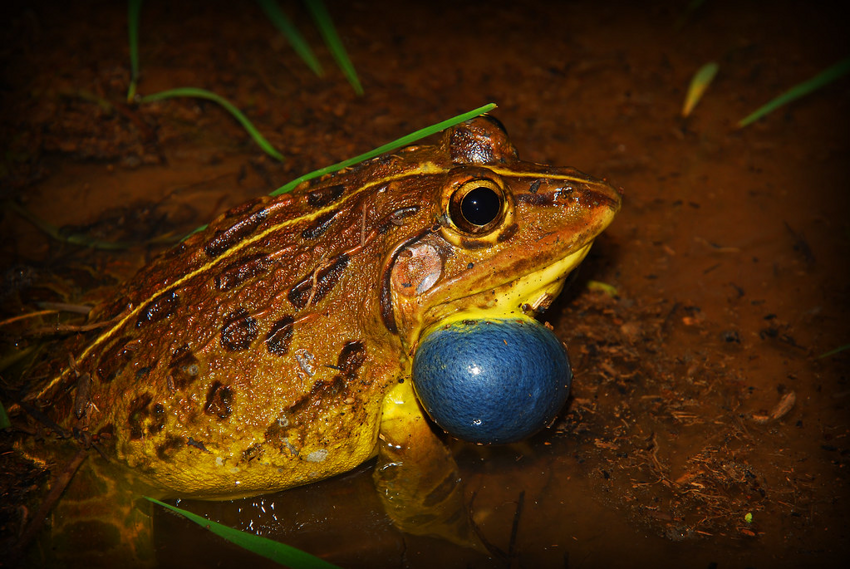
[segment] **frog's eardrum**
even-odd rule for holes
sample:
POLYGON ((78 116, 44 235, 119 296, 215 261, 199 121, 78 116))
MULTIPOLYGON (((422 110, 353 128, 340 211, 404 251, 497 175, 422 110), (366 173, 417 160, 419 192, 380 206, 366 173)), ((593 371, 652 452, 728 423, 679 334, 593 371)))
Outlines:
POLYGON ((533 319, 525 317, 513 319, 462 320, 438 327, 421 341, 413 360, 413 381, 418 396, 429 416, 442 428, 453 436, 470 442, 490 444, 503 444, 523 440, 551 423, 567 400, 572 378, 570 363, 565 349, 554 333, 533 319))

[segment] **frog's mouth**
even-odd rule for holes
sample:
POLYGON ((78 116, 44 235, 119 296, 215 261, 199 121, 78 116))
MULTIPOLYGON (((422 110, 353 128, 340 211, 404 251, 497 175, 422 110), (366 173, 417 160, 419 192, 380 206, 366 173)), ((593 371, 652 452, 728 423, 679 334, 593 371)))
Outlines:
POLYGON ((584 259, 592 245, 592 241, 568 255, 544 267, 492 288, 474 293, 469 295, 435 307, 427 314, 423 332, 419 337, 424 337, 432 328, 457 321, 475 319, 501 319, 522 316, 533 317, 547 308, 563 289, 569 275, 584 259))

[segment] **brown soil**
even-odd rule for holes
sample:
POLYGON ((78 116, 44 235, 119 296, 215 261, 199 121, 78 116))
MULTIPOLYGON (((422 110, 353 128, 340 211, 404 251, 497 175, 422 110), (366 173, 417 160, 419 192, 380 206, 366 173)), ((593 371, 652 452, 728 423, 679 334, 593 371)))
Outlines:
MULTIPOLYGON (((802 9, 793 2, 705 3, 689 14, 682 3, 428 3, 408 8, 392 2, 327 4, 365 88, 359 98, 339 73, 302 5, 286 7, 328 71, 322 79, 311 74, 254 4, 149 2, 142 8, 140 94, 188 85, 214 90, 241 108, 287 160, 282 164, 264 155, 230 117, 212 102, 184 99, 137 106, 125 104, 129 75, 125 5, 109 1, 69 3, 7 2, 2 9, 2 196, 62 229, 63 234, 137 243, 184 233, 246 199, 267 193, 300 174, 353 156, 429 124, 492 101, 524 159, 578 167, 624 188, 624 208, 612 227, 598 241, 575 286, 545 315, 570 348, 576 378, 568 408, 553 427, 522 446, 494 449, 457 447, 474 518, 486 538, 510 554, 514 567, 761 567, 838 566, 850 552, 848 489, 850 351, 823 355, 848 343, 850 241, 848 153, 848 77, 739 131, 734 123, 770 99, 847 56, 848 38, 841 5, 802 9), (709 60, 719 63, 720 72, 690 119, 679 117, 688 81, 709 60), (616 297, 588 286, 593 280, 616 287, 616 297)), ((264 498, 221 504, 182 502, 192 510, 308 550, 344 567, 496 566, 495 562, 433 539, 404 537, 390 526, 373 492, 368 465, 344 477, 264 498)), ((9 208, 1 213, 4 314, 33 311, 37 298, 57 299, 124 279, 164 245, 98 252, 51 239, 9 208)), ((247 555, 179 519, 162 513, 157 520, 162 565, 228 564, 247 555)), ((13 537, 20 529, 23 495, 39 483, 39 473, 5 453, 2 465, 2 536, 13 537)), ((6 326, 5 342, 23 345, 6 326)))

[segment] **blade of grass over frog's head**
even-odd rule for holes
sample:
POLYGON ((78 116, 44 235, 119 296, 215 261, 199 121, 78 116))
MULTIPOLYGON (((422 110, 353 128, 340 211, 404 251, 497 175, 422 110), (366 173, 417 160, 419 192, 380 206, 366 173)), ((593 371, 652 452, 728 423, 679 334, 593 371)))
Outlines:
POLYGON ((321 0, 305 0, 306 5, 310 11, 327 45, 340 68, 343 72, 354 89, 357 95, 363 95, 364 92, 354 67, 348 56, 346 51, 340 39, 324 4, 321 0))
POLYGON ((139 66, 138 45, 138 32, 140 13, 142 0, 128 0, 128 25, 129 47, 131 70, 130 83, 127 98, 128 103, 132 103, 136 93, 139 66))
POLYGON ((491 103, 422 129, 360 155, 299 177, 269 194, 271 196, 277 196, 290 191, 302 182, 335 172, 363 161, 406 145, 446 129, 457 124, 486 113, 495 108, 497 104, 491 103))
POLYGON ((742 128, 756 121, 781 106, 825 86, 846 74, 850 71, 850 58, 846 58, 812 78, 791 88, 737 123, 737 128, 742 128))
POLYGON ((687 117, 701 99, 704 93, 713 80, 719 68, 716 63, 712 62, 701 67, 692 78, 686 97, 682 112, 682 117, 687 117))
MULTIPOLYGON (((274 191, 268 194, 273 197, 289 192, 302 182, 329 174, 392 150, 404 146, 480 115, 484 114, 497 107, 493 102, 481 107, 427 127, 410 134, 358 156, 312 172, 299 177, 274 191)), ((207 224, 197 228, 185 236, 181 241, 185 241, 189 237, 207 228, 207 224)))
POLYGON ((317 76, 322 76, 324 72, 319 62, 304 38, 282 11, 278 5, 276 0, 257 0, 257 2, 264 11, 271 22, 287 39, 295 51, 317 76))
POLYGON ((284 157, 264 138, 241 111, 228 101, 222 97, 216 94, 206 90, 198 88, 177 88, 145 96, 140 99, 140 103, 146 103, 169 98, 186 97, 200 98, 210 100, 216 102, 228 111, 243 127, 260 147, 268 154, 279 161, 283 161, 284 157))
POLYGON ((173 506, 152 498, 145 497, 150 501, 174 512, 207 529, 213 533, 242 548, 287 566, 293 569, 340 569, 339 567, 307 553, 287 545, 259 536, 234 529, 173 506))

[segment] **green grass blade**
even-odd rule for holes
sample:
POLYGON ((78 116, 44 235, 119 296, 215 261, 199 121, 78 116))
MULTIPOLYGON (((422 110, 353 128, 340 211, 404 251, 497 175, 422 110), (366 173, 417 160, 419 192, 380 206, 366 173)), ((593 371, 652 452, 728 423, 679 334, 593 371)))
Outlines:
POLYGON ((0 401, 0 430, 6 429, 11 427, 11 423, 5 408, 0 401))
POLYGON ((422 129, 355 157, 301 176, 269 194, 271 196, 281 195, 290 191, 302 182, 335 172, 363 161, 406 145, 465 121, 488 112, 497 107, 493 102, 476 109, 422 129))
POLYGON ((312 14, 317 26, 333 56, 339 66, 354 89, 357 95, 363 95, 364 92, 354 67, 338 35, 328 12, 324 4, 321 0, 305 0, 305 3, 312 14))
POLYGON ((219 95, 203 89, 202 88, 180 88, 168 90, 142 97, 140 103, 146 103, 169 98, 186 97, 202 98, 216 102, 228 111, 241 124, 254 140, 265 152, 279 161, 283 161, 284 157, 265 139, 241 111, 228 101, 219 95))
POLYGON ((247 550, 287 566, 293 569, 339 569, 339 567, 307 553, 287 545, 259 536, 234 529, 173 506, 152 498, 145 497, 150 501, 174 512, 207 529, 213 533, 247 550))
POLYGON ((842 352, 850 349, 850 344, 846 344, 841 346, 818 356, 816 359, 820 359, 828 357, 842 352))
POLYGON ((130 83, 127 98, 128 103, 132 103, 136 94, 139 66, 138 43, 138 32, 140 13, 142 0, 128 0, 128 25, 129 47, 131 70, 130 83))
POLYGON ((692 78, 682 110, 682 117, 687 117, 698 103, 701 99, 704 93, 715 77, 719 68, 718 63, 712 62, 701 67, 692 78))
POLYGON ((322 67, 303 37, 280 8, 275 0, 256 0, 276 28, 286 37, 290 44, 296 52, 309 67, 319 76, 323 76, 323 71, 322 67))
POLYGON ((737 127, 742 128, 756 121, 781 106, 825 86, 846 74, 850 71, 850 58, 846 58, 812 78, 795 86, 738 122, 737 127))

